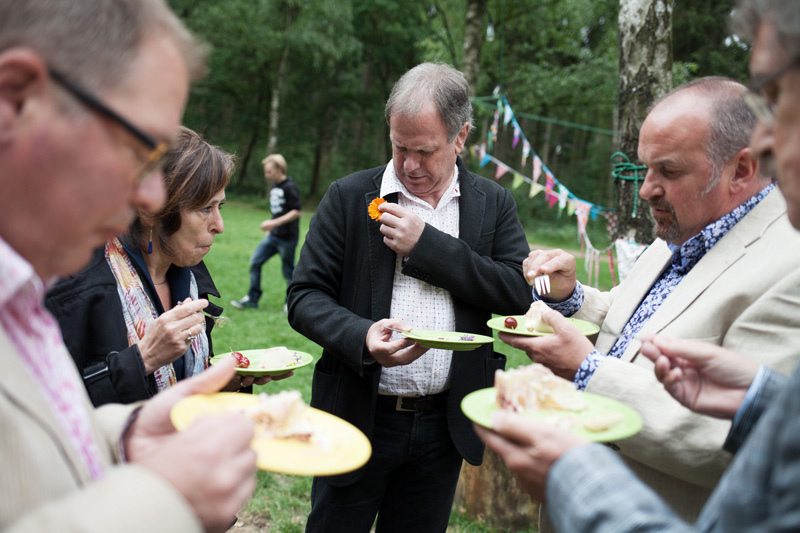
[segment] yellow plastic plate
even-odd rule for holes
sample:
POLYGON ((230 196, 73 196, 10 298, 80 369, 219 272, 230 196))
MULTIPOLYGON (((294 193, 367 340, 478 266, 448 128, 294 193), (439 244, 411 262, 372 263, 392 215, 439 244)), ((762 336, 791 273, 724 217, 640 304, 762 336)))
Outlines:
MULTIPOLYGON (((260 469, 283 474, 314 476, 326 476, 350 472, 363 466, 371 456, 371 445, 366 436, 352 424, 326 412, 309 407, 303 415, 315 430, 315 436, 308 442, 289 439, 263 438, 256 437, 250 445, 257 453, 257 464, 260 469)), ((259 403, 257 395, 223 392, 214 394, 190 396, 176 403, 171 412, 171 420, 178 430, 186 429, 199 417, 240 410, 259 403)))

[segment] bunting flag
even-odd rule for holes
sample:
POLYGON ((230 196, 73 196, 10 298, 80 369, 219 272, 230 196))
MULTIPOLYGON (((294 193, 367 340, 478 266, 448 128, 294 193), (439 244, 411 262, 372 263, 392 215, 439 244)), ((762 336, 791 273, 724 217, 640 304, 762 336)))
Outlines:
MULTIPOLYGON (((594 221, 599 215, 606 216, 606 229, 611 237, 616 234, 618 216, 614 209, 606 208, 578 198, 564 185, 558 180, 534 150, 515 118, 513 110, 505 96, 501 94, 498 98, 492 124, 485 142, 473 148, 477 154, 481 168, 490 162, 496 163, 495 179, 499 180, 504 174, 512 173, 511 189, 517 190, 525 182, 530 183, 528 198, 533 198, 541 192, 545 191, 545 201, 551 209, 557 205, 559 217, 566 208, 568 216, 576 215, 578 236, 582 252, 586 258, 585 268, 588 274, 588 284, 597 286, 599 279, 599 264, 601 256, 608 255, 612 283, 616 286, 617 281, 622 282, 633 262, 620 255, 632 255, 627 251, 620 252, 625 248, 617 242, 602 250, 595 249, 586 231, 589 220, 594 221), (525 167, 528 157, 532 157, 532 173, 530 178, 516 171, 509 165, 489 155, 497 139, 501 112, 503 116, 504 130, 510 122, 513 128, 512 150, 515 150, 521 139, 522 143, 522 166, 525 167), (544 185, 538 183, 542 174, 546 175, 544 185), (613 251, 617 256, 617 267, 614 266, 613 251)), ((634 260, 645 246, 637 243, 629 243, 630 246, 641 247, 635 255, 634 260)))
POLYGON ((537 183, 542 173, 542 162, 538 155, 535 155, 533 161, 533 181, 537 183))
POLYGON ((479 159, 480 163, 480 167, 483 167, 491 161, 491 157, 487 156, 486 149, 486 144, 481 144, 480 146, 479 153, 480 157, 479 159))
MULTIPOLYGON (((524 167, 531 150, 531 146, 527 139, 523 139, 522 161, 522 166, 524 167)), ((521 134, 521 129, 520 132, 521 134)))
POLYGON ((548 194, 552 193, 552 191, 555 185, 555 179, 549 171, 546 173, 545 182, 545 189, 548 194))
POLYGON ((558 184, 558 215, 561 216, 561 214, 567 205, 568 195, 568 190, 562 184, 558 184))
POLYGON ((605 212, 606 220, 606 229, 609 236, 613 237, 617 234, 618 220, 618 214, 615 212, 605 212))
POLYGON ((609 269, 611 277, 612 287, 616 287, 617 283, 615 275, 614 260, 612 249, 610 246, 607 250, 609 261, 609 269))
POLYGON ((529 196, 528 194, 529 199, 534 197, 540 192, 545 189, 541 185, 535 182, 532 182, 531 185, 529 192, 529 196))
POLYGON ((496 180, 503 176, 506 173, 510 170, 512 169, 503 163, 499 163, 496 170, 495 177, 496 180))

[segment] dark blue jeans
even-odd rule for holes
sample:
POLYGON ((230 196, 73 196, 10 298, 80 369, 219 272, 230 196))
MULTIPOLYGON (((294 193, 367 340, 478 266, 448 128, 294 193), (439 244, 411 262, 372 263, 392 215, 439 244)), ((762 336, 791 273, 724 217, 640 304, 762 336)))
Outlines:
POLYGON ((378 404, 372 445, 373 453, 365 468, 365 476, 355 483, 345 487, 334 487, 324 478, 314 478, 311 497, 312 508, 307 524, 306 532, 326 532, 369 533, 377 515, 376 533, 398 532, 407 533, 446 532, 462 460, 453 444, 448 429, 445 409, 415 412, 397 412, 392 407, 378 404))
POLYGON ((295 251, 298 240, 288 241, 275 237, 269 234, 259 243, 250 260, 250 286, 248 294, 250 301, 257 303, 262 295, 261 284, 261 273, 263 264, 276 254, 280 255, 282 262, 282 274, 288 285, 291 281, 294 268, 295 251))

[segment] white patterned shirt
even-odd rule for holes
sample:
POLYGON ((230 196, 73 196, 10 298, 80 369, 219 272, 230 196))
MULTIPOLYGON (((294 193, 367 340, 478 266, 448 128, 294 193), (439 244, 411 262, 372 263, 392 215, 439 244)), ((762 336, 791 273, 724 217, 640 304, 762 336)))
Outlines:
MULTIPOLYGON (((448 291, 401 273, 403 257, 398 256, 396 260, 390 312, 390 318, 399 318, 416 330, 455 331, 455 313, 451 295, 448 291)), ((398 396, 421 396, 435 394, 448 389, 451 359, 453 354, 452 350, 431 349, 411 364, 382 369, 378 394, 398 396)), ((383 199, 389 194, 398 193, 398 205, 414 212, 426 223, 447 234, 457 238, 459 233, 459 182, 457 169, 455 165, 450 185, 435 208, 411 194, 397 177, 391 160, 384 171, 380 195, 383 199)))
POLYGON ((70 441, 84 461, 93 479, 101 479, 104 473, 97 444, 94 440, 84 387, 73 361, 65 345, 57 322, 43 305, 45 286, 28 262, 0 237, 0 323, 19 354, 24 365, 64 430, 70 441))

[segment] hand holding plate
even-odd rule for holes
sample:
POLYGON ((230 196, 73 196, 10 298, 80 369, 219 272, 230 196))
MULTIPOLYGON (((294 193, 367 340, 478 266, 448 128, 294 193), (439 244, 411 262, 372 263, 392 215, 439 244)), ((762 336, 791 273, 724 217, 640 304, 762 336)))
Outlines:
POLYGON ((547 478, 551 467, 562 455, 573 448, 587 444, 584 440, 567 430, 533 420, 522 415, 497 410, 492 418, 493 431, 473 423, 476 433, 486 444, 493 451, 506 463, 518 479, 520 486, 536 500, 541 502, 545 500, 547 478))
POLYGON ((407 338, 392 339, 392 331, 388 328, 402 329, 408 327, 399 319, 382 319, 372 325, 367 332, 365 343, 366 349, 378 363, 386 368, 410 364, 429 350, 407 338))
POLYGON ((555 333, 536 337, 511 334, 501 331, 498 337, 504 342, 515 348, 525 351, 529 358, 534 362, 540 363, 548 367, 557 375, 569 380, 574 379, 576 372, 586 357, 594 348, 592 342, 573 324, 559 313, 546 307, 542 313, 542 320, 550 325, 555 333))

